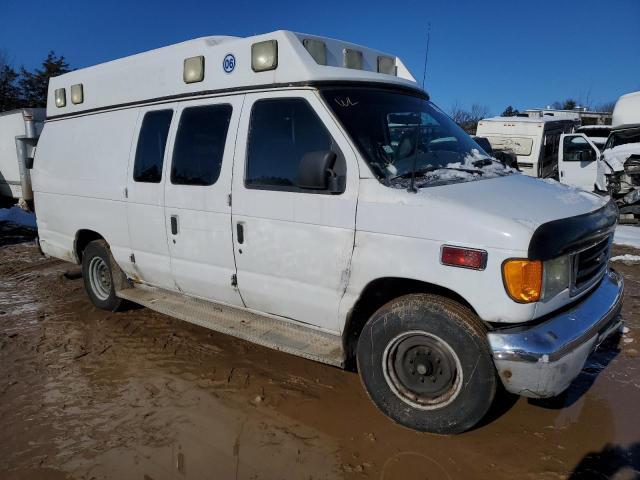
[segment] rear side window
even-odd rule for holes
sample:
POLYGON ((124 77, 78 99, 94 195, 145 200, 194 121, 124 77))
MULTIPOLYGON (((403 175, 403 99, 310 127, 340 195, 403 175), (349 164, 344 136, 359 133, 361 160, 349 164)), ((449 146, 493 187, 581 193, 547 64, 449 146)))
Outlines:
POLYGON ((162 177, 163 161, 167 137, 173 113, 173 110, 160 110, 146 113, 140 130, 136 151, 133 176, 135 182, 159 183, 162 177))
POLYGON ((195 185, 206 186, 213 185, 219 177, 232 110, 231 105, 209 105, 211 106, 193 107, 183 110, 179 125, 174 148, 171 172, 171 183, 181 185, 195 185))
POLYGON ((303 156, 309 152, 332 149, 332 138, 309 104, 304 99, 275 99, 258 101, 253 106, 250 123, 250 131, 248 143, 246 186, 257 188, 267 188, 287 190, 297 190, 298 167, 303 156))

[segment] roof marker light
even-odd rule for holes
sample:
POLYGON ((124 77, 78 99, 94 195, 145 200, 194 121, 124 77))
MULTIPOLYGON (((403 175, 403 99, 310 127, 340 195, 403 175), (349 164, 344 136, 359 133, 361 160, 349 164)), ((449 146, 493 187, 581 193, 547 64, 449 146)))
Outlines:
POLYGON ((78 104, 83 103, 84 98, 83 93, 83 85, 81 84, 76 84, 71 86, 71 100, 73 104, 78 104))
POLYGON ((273 70, 277 68, 278 62, 278 48, 276 40, 268 40, 252 44, 251 49, 251 64, 254 72, 259 72, 273 70))
POLYGON ((197 56, 188 58, 184 59, 183 75, 183 79, 186 84, 200 82, 204 80, 205 65, 205 61, 204 56, 197 56))
POLYGON ((327 65, 326 45, 323 41, 315 39, 311 39, 305 38, 303 42, 304 47, 316 62, 317 64, 322 65, 327 65))
POLYGON ((64 88, 60 88, 55 90, 55 101, 56 107, 60 108, 66 106, 66 92, 64 88))
POLYGON ((352 69, 356 69, 363 70, 363 55, 361 51, 353 49, 345 48, 343 51, 343 66, 352 69))
POLYGON ((397 70, 396 61, 395 57, 385 56, 377 56, 377 71, 380 73, 397 76, 397 70))

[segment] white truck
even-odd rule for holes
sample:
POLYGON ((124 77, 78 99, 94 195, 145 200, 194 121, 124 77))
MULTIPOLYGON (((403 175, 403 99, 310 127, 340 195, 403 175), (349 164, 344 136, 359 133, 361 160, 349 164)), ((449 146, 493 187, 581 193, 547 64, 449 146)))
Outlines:
POLYGON ((44 108, 24 108, 0 113, 0 201, 11 203, 18 202, 24 207, 31 203, 33 198, 30 176, 28 167, 33 157, 33 153, 46 116, 44 108))
POLYGON ((487 138, 494 152, 502 151, 516 156, 519 170, 526 175, 542 178, 552 178, 557 176, 558 168, 558 146, 561 133, 573 132, 574 122, 570 120, 561 120, 551 117, 532 118, 528 117, 494 117, 481 120, 478 124, 476 136, 487 138))
POLYGON ((559 161, 560 181, 567 184, 588 190, 610 195, 618 205, 621 223, 640 223, 640 91, 621 96, 614 107, 611 130, 602 150, 588 135, 581 133, 562 135, 559 161))
POLYGON ((453 433, 469 429, 486 414, 501 382, 509 392, 532 397, 550 397, 563 392, 580 372, 589 354, 620 326, 623 278, 607 267, 617 208, 603 197, 521 175, 495 161, 433 103, 397 57, 338 40, 284 31, 244 38, 222 37, 201 38, 69 73, 50 80, 46 122, 34 161, 33 178, 40 244, 45 254, 81 264, 87 295, 97 307, 116 311, 129 301, 202 326, 309 359, 358 371, 373 402, 395 422, 423 431, 453 433))

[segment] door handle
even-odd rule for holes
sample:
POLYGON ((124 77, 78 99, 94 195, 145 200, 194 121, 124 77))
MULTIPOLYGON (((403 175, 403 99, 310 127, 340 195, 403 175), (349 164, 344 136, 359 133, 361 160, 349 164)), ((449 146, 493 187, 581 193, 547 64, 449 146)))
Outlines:
POLYGON ((177 235, 178 233, 178 219, 177 215, 172 215, 170 218, 171 228, 171 232, 173 235, 177 235))
POLYGON ((237 223, 237 240, 239 244, 243 244, 244 242, 244 227, 242 223, 237 223))

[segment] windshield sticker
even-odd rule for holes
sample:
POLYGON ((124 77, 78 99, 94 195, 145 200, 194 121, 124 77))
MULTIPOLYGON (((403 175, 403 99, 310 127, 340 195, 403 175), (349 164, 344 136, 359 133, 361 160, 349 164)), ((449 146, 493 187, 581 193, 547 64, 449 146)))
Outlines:
POLYGON ((344 98, 346 99, 342 99, 336 98, 334 99, 337 104, 342 107, 348 107, 358 105, 359 102, 354 102, 348 97, 344 98))

